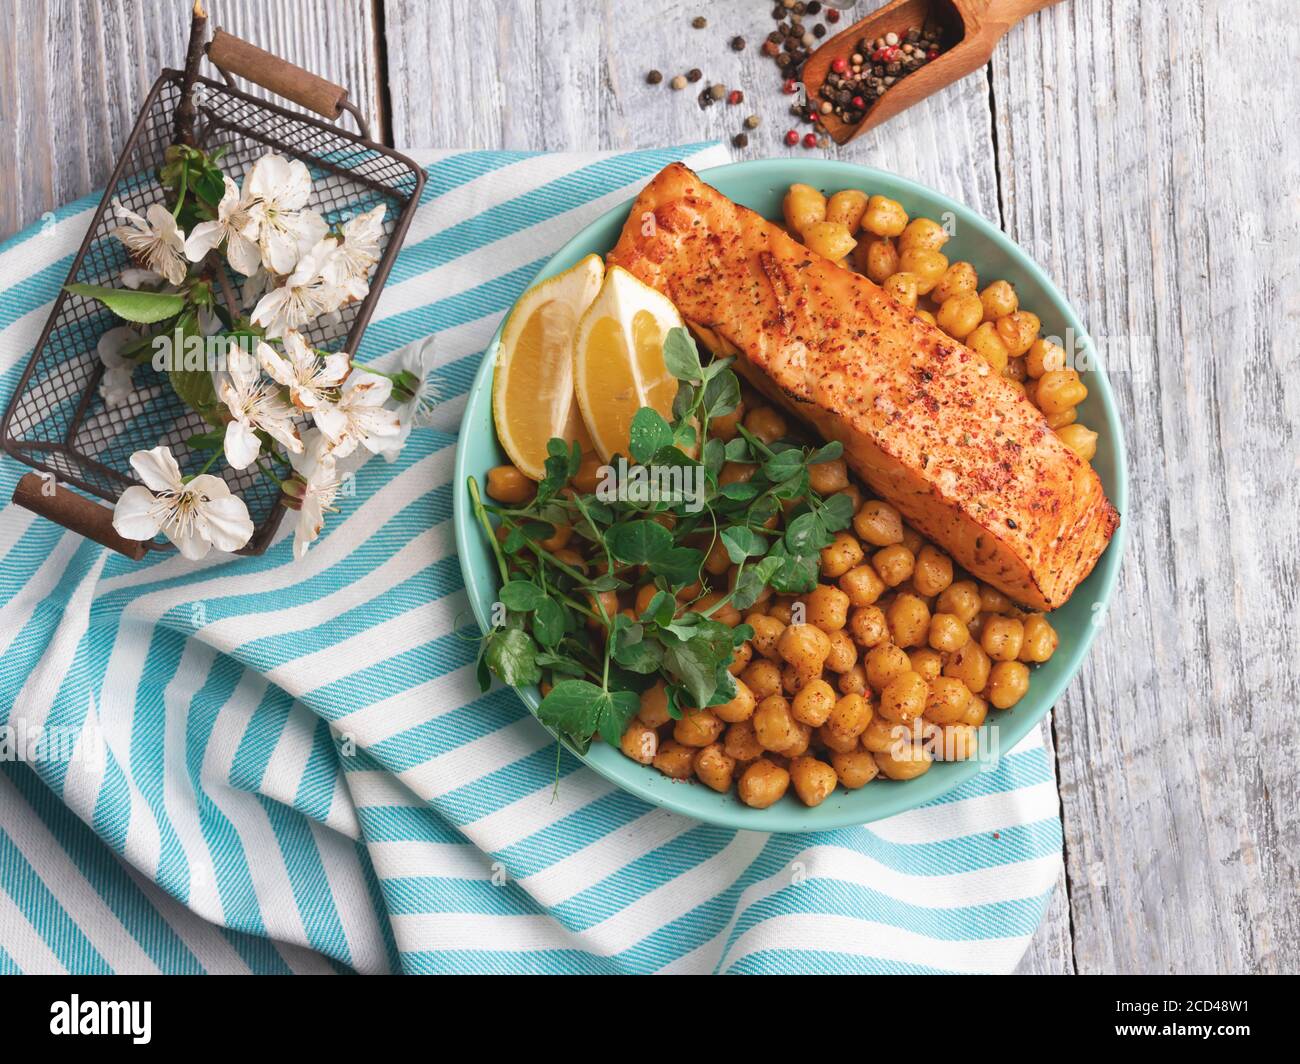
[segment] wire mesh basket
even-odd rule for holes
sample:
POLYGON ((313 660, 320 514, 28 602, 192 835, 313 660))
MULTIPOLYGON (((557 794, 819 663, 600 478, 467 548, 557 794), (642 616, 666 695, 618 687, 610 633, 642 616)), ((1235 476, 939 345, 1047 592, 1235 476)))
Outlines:
MULTIPOLYGON (((142 544, 120 538, 111 527, 111 509, 66 489, 65 484, 110 503, 137 480, 129 463, 131 453, 161 445, 170 447, 184 473, 196 473, 208 456, 187 446, 186 440, 211 428, 188 407, 147 360, 135 372, 135 391, 126 402, 110 409, 97 392, 105 368, 96 350, 101 335, 122 323, 96 300, 61 291, 0 426, 0 441, 9 454, 40 471, 21 478, 15 501, 86 536, 138 559, 146 550, 172 548, 161 539, 142 544)), ((313 323, 303 334, 319 349, 356 351, 420 198, 425 175, 414 162, 367 137, 238 91, 230 75, 236 73, 335 120, 351 110, 364 132, 364 122, 347 100, 345 90, 217 30, 208 53, 227 83, 200 77, 195 83, 195 146, 207 151, 225 147, 221 168, 237 182, 268 150, 305 163, 312 177, 311 206, 332 226, 383 203, 385 235, 367 297, 313 323)), ((114 235, 113 200, 140 214, 165 196, 156 174, 173 136, 176 109, 183 96, 183 73, 165 69, 145 101, 66 280, 117 287, 120 273, 135 264, 114 235)), ((267 548, 285 511, 277 486, 254 468, 224 471, 226 482, 246 503, 256 531, 240 554, 259 554, 267 548)), ((244 279, 230 273, 231 286, 236 292, 244 279)))

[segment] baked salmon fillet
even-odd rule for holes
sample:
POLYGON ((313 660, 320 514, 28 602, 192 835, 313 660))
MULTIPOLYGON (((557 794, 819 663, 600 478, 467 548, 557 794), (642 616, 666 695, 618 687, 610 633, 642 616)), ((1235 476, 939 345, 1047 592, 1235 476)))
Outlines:
POLYGON ((1120 521, 1091 466, 1062 443, 1035 407, 977 354, 904 308, 868 279, 810 251, 779 227, 725 197, 680 163, 662 170, 641 193, 609 259, 670 298, 701 340, 716 353, 737 354, 737 369, 757 388, 815 428, 825 439, 842 441, 847 463, 875 492, 895 506, 915 528, 949 552, 959 565, 1024 606, 1045 611, 1060 607, 1094 567, 1120 521))

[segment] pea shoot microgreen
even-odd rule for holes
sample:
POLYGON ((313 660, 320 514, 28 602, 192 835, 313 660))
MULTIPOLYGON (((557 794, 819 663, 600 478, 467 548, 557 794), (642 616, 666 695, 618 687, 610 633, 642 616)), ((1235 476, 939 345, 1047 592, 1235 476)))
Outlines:
POLYGON ((736 648, 754 633, 746 623, 730 628, 713 616, 725 603, 745 612, 768 587, 792 595, 816 587, 820 553, 852 519, 851 499, 844 495, 820 496, 810 489, 808 466, 840 457, 839 442, 808 448, 789 441, 764 442, 740 425, 732 439, 707 436, 711 420, 735 413, 742 396, 730 357, 704 363, 687 330, 675 327, 664 340, 664 363, 679 383, 670 421, 651 408, 638 409, 630 425, 628 458, 652 475, 703 471, 703 505, 603 490, 581 495, 570 484, 582 460, 577 444, 550 439, 544 475, 531 502, 511 507, 483 501, 474 477, 467 484, 474 512, 491 547, 501 578, 499 621, 484 637, 477 672, 485 691, 493 674, 513 686, 552 683, 537 712, 542 721, 582 752, 597 734, 614 744, 638 709, 640 694, 660 679, 666 681, 670 714, 679 718, 682 707, 719 705, 735 697, 735 682, 728 670, 736 648), (725 596, 706 604, 705 558, 719 542, 735 569, 725 596), (648 584, 655 590, 641 611, 609 611, 603 592, 630 593, 648 584), (585 564, 545 547, 559 526, 568 527, 585 564), (754 467, 749 478, 720 483, 727 463, 754 467))

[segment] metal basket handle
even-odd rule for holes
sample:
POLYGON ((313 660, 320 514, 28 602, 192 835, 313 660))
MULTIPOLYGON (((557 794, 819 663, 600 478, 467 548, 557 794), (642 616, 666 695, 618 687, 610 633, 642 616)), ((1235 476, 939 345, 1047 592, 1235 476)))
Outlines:
POLYGON ((113 511, 108 507, 95 502, 59 485, 51 474, 29 472, 20 478, 12 496, 14 502, 35 513, 137 561, 141 560, 149 548, 145 542, 126 539, 117 534, 112 525, 113 511))
POLYGON ((208 58, 221 72, 228 82, 237 75, 333 121, 337 120, 345 110, 354 116, 365 140, 373 140, 369 124, 356 106, 349 101, 347 90, 277 56, 218 28, 206 48, 208 58))

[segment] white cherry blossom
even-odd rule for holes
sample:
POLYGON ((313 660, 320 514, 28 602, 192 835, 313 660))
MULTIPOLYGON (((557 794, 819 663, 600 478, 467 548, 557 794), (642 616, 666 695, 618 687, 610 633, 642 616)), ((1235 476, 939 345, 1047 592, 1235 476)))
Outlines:
POLYGON ((283 353, 278 352, 269 344, 261 341, 258 346, 258 357, 263 370, 275 381, 289 389, 291 400, 299 409, 309 410, 327 400, 329 392, 339 388, 347 377, 350 366, 350 356, 345 352, 328 353, 322 357, 296 330, 288 330, 283 337, 283 353))
POLYGON ((318 429, 311 429, 304 436, 304 449, 302 453, 289 456, 296 475, 285 483, 284 490, 290 501, 288 505, 298 511, 294 540, 294 555, 298 560, 305 556, 311 543, 317 539, 323 527, 325 513, 334 511, 333 503, 342 483, 334 456, 328 451, 328 443, 318 429))
POLYGON ((384 235, 383 220, 386 210, 385 204, 381 204, 371 210, 355 216, 342 226, 341 236, 334 254, 329 259, 325 271, 328 281, 352 299, 362 300, 369 293, 368 280, 370 271, 379 259, 379 244, 384 235))
POLYGON ((306 206, 311 190, 311 177, 304 163, 269 153, 257 161, 245 180, 243 193, 250 221, 244 235, 257 240, 263 264, 275 273, 283 275, 291 272, 302 258, 326 233, 327 227, 320 215, 306 206))
POLYGON ((326 280, 321 271, 328 257, 334 250, 331 242, 322 240, 302 259, 284 284, 267 292, 258 302, 251 317, 252 324, 262 325, 268 338, 282 337, 288 330, 301 328, 323 313, 337 308, 341 299, 339 291, 326 280))
POLYGON ((125 490, 115 506, 113 524, 119 535, 132 540, 149 540, 160 532, 175 545, 186 559, 197 560, 205 557, 213 546, 222 551, 234 551, 244 546, 251 537, 254 527, 244 502, 231 493, 223 478, 203 473, 185 483, 178 466, 168 447, 160 446, 151 450, 134 452, 130 462, 145 486, 133 485, 125 490))
POLYGON ((348 457, 360 443, 371 453, 380 453, 388 441, 400 434, 399 412, 384 407, 391 394, 392 381, 388 378, 358 371, 349 378, 337 403, 324 403, 312 410, 313 419, 328 443, 330 452, 337 458, 348 457))
POLYGON ((238 187, 229 176, 223 176, 225 191, 218 207, 218 218, 195 224, 185 242, 185 253, 191 262, 199 262, 210 251, 225 241, 227 259, 233 269, 246 277, 254 274, 261 266, 261 254, 257 243, 245 233, 250 231, 255 238, 258 227, 249 214, 247 201, 242 198, 238 187))
POLYGON ((188 264, 184 251, 184 238, 175 220, 162 203, 151 204, 143 217, 124 206, 115 198, 112 202, 116 216, 128 223, 114 228, 112 232, 125 246, 137 264, 166 278, 171 284, 180 285, 187 278, 188 264))
POLYGON ((295 409, 285 403, 268 382, 262 379, 253 358, 237 348, 231 348, 227 363, 227 376, 221 383, 218 395, 230 412, 232 419, 227 425, 224 441, 224 451, 227 462, 235 469, 245 469, 255 461, 261 449, 261 442, 256 435, 256 430, 262 430, 280 443, 291 453, 299 453, 304 448, 294 423, 295 409))
POLYGON ((124 404, 134 392, 133 374, 136 364, 120 354, 121 348, 139 336, 136 330, 129 326, 120 326, 104 332, 97 344, 97 354, 106 368, 98 387, 98 392, 108 409, 114 409, 124 404))

